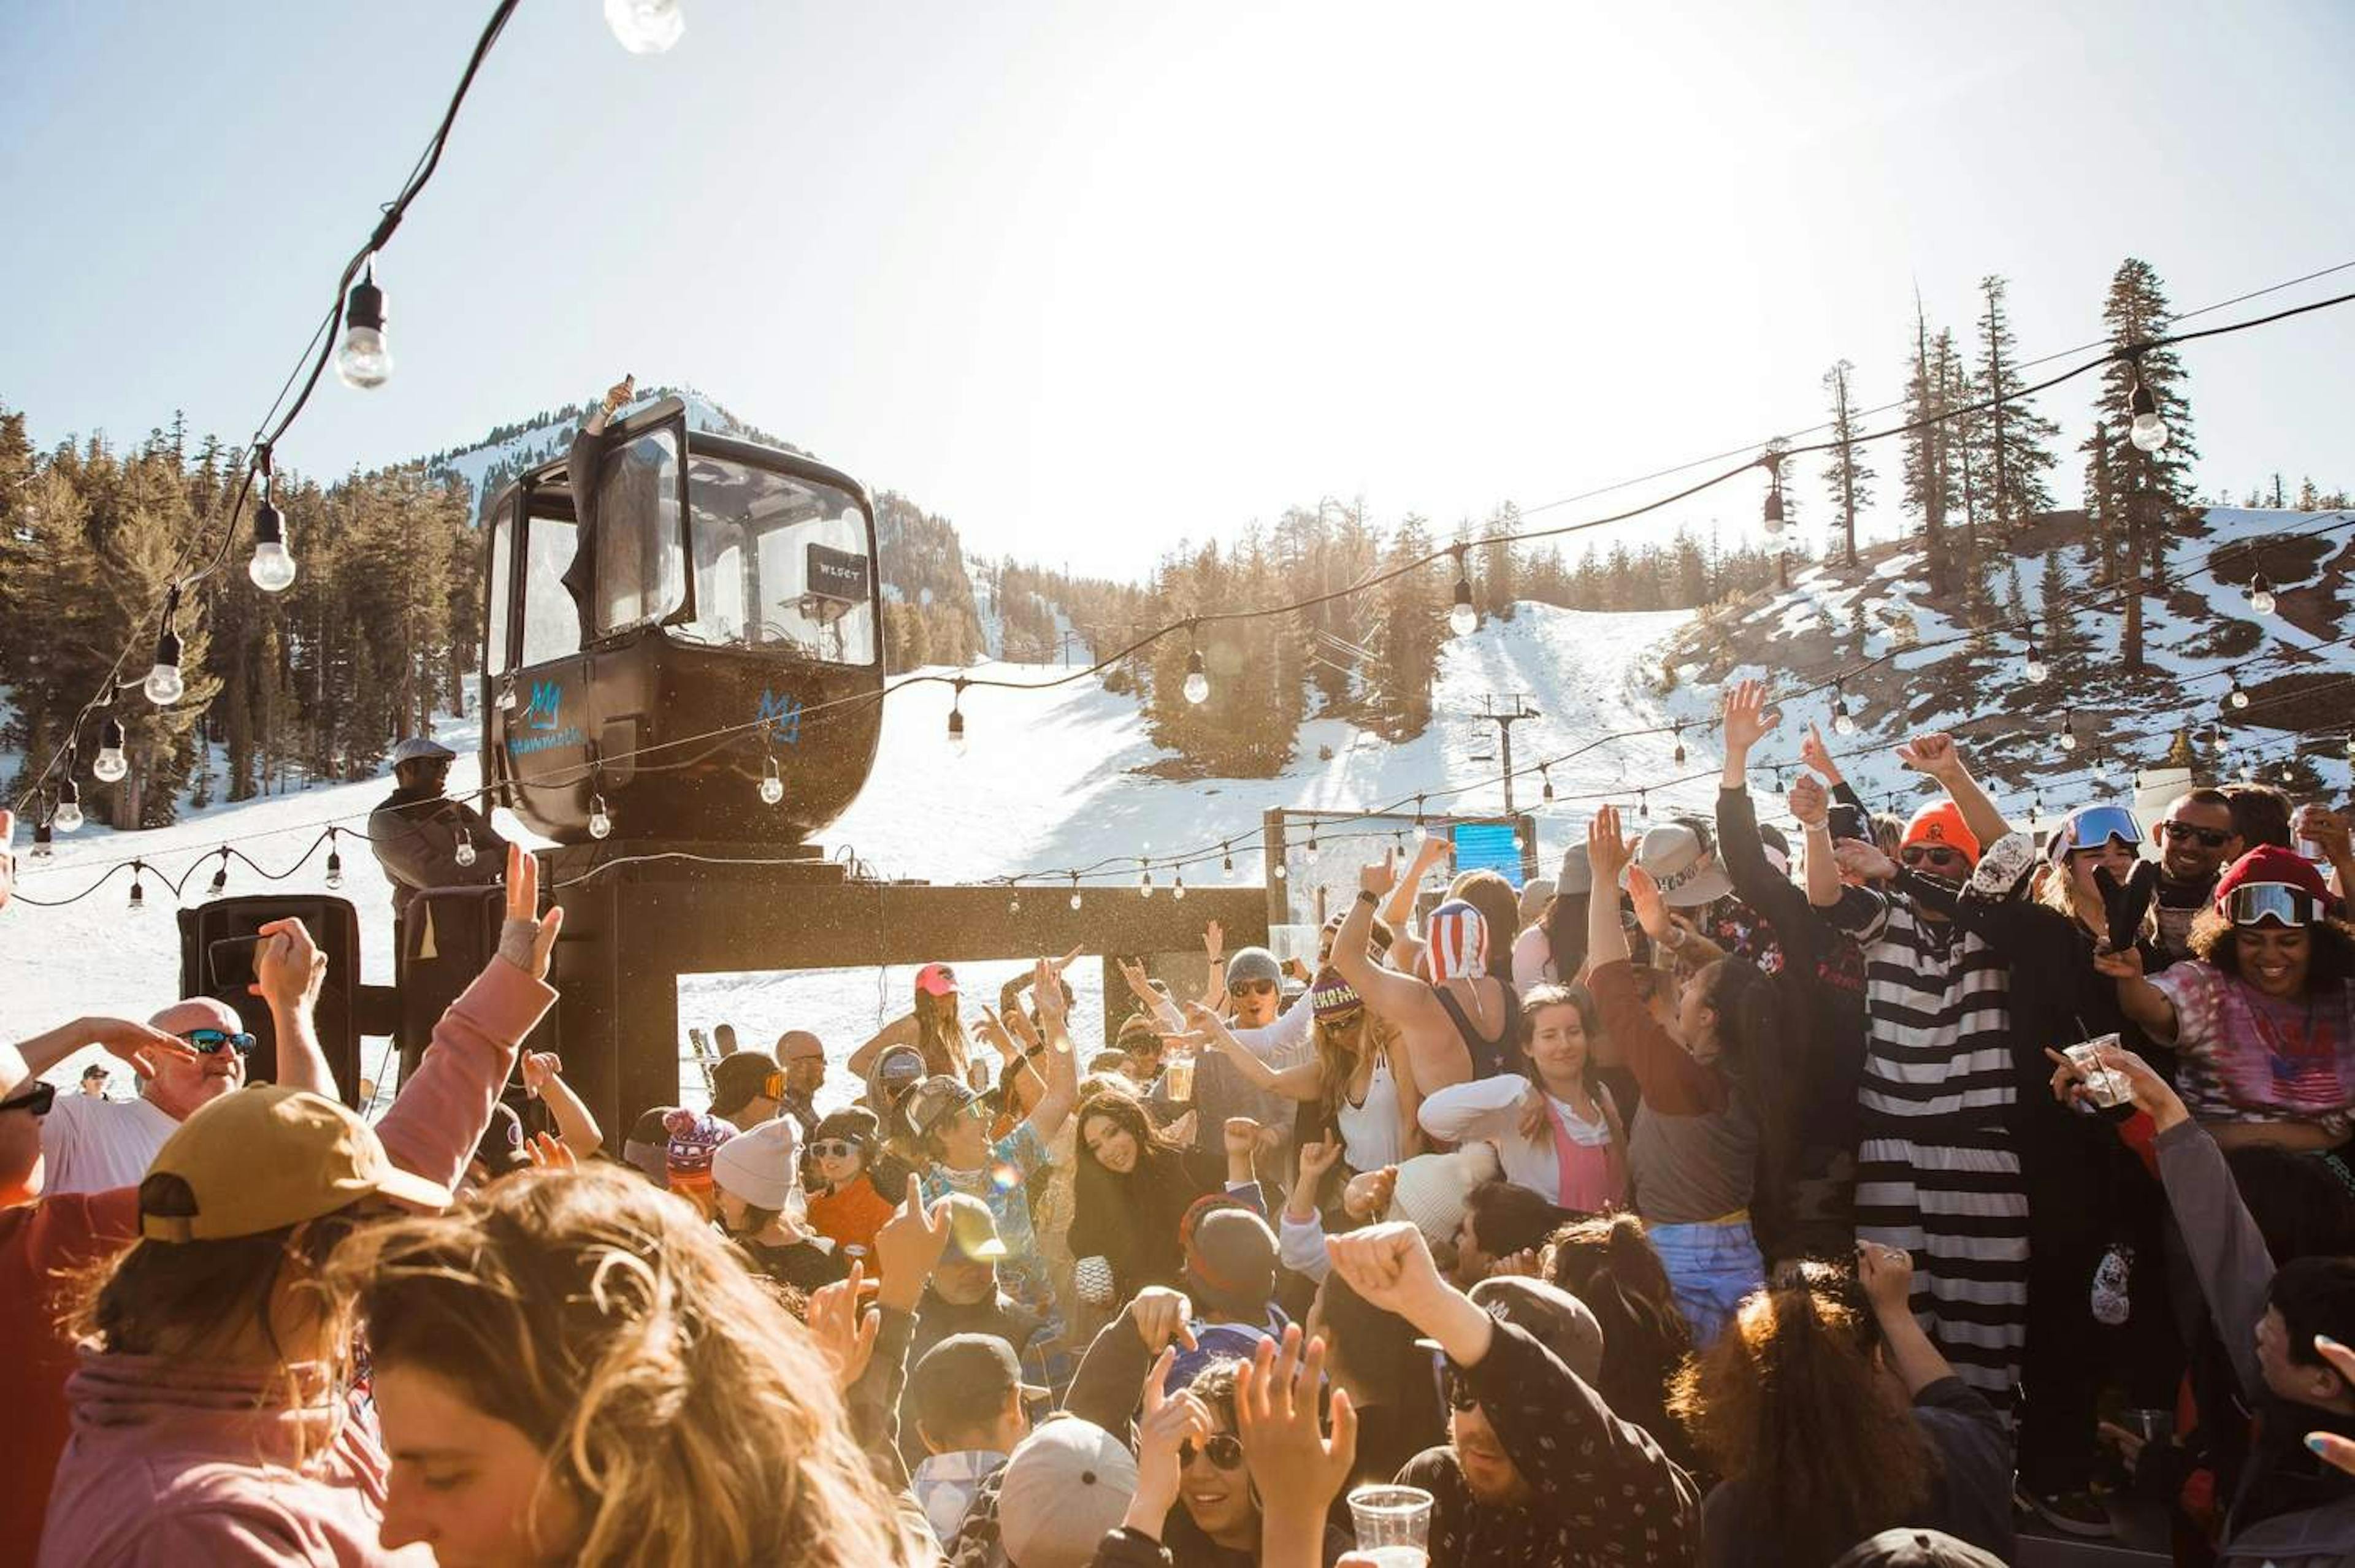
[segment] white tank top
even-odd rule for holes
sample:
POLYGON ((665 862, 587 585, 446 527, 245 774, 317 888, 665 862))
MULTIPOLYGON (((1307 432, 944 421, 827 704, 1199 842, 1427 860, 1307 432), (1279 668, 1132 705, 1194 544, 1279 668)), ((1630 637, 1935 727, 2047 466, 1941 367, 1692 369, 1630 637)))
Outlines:
POLYGON ((1401 1160, 1399 1095, 1384 1051, 1377 1054, 1362 1105, 1352 1105, 1345 1093, 1337 1105, 1336 1119, 1344 1146, 1345 1158, 1352 1169, 1365 1173, 1401 1160))

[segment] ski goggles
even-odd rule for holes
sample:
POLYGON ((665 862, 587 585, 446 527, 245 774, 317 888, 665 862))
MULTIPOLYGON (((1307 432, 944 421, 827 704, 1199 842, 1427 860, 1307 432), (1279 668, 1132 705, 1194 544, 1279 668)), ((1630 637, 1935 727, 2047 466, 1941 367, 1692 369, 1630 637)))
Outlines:
POLYGON ((27 1111, 36 1117, 45 1116, 54 1105, 56 1086, 45 1081, 37 1081, 23 1092, 0 1103, 0 1112, 21 1110, 27 1111))
POLYGON ((232 1034, 214 1029, 201 1028, 180 1031, 179 1038, 186 1041, 199 1054, 214 1054, 228 1049, 241 1057, 250 1054, 256 1044, 255 1037, 250 1033, 241 1032, 232 1034))
POLYGON ((2278 883, 2246 883, 2235 886, 2223 901, 2223 912, 2233 926, 2254 926, 2269 920, 2284 927, 2305 927, 2316 924, 2322 915, 2322 903, 2307 889, 2278 883))
POLYGON ((2082 808, 2065 818, 2058 835, 2064 851, 2097 848, 2115 839, 2131 848, 2140 848, 2144 838, 2138 824, 2130 810, 2117 805, 2099 805, 2082 808))

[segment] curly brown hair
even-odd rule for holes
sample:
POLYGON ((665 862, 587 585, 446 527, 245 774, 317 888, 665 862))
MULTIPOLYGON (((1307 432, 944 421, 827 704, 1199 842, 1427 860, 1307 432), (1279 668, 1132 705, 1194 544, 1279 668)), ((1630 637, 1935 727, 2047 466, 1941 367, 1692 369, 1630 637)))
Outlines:
MULTIPOLYGON (((2312 938, 2307 987, 2309 991, 2341 984, 2355 976, 2355 927, 2335 919, 2319 919, 2307 928, 2312 938)), ((2194 956, 2232 978, 2241 978, 2237 943, 2233 939, 2234 926, 2226 915, 2211 907, 2201 911, 2192 924, 2187 944, 2194 956)))
POLYGON ((1889 1398, 1881 1382, 1877 1321, 1853 1272, 1810 1261, 1778 1267, 1774 1284, 1746 1299, 1727 1331, 1678 1377, 1670 1404, 1729 1485, 1744 1488, 1755 1520, 1774 1532, 1788 1563, 1830 1563, 1859 1541, 1905 1522, 1929 1496, 1939 1460, 1908 1410, 1889 1398))

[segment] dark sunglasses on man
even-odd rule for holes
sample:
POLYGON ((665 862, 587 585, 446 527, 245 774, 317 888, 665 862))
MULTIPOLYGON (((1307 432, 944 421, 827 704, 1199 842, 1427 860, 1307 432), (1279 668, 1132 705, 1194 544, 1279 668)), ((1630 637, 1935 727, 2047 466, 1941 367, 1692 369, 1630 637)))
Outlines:
POLYGON ((24 1110, 37 1118, 48 1115, 55 1102, 56 1087, 45 1081, 37 1081, 16 1095, 0 1102, 0 1112, 24 1110))
POLYGON ((179 1038, 187 1042, 199 1054, 215 1054, 226 1050, 233 1051, 240 1057, 249 1056, 256 1047, 255 1036, 246 1032, 229 1033, 213 1029, 201 1028, 180 1031, 179 1038))
POLYGON ((1904 847, 1901 851, 1901 861, 1908 868, 1925 868, 1944 871, 1960 869, 1967 863, 1961 851, 1945 846, 1917 844, 1904 847))
POLYGON ((2163 820, 2157 825, 2158 831, 2163 837, 2190 839, 2208 848, 2222 848, 2234 835, 2231 831, 2210 828, 2171 820, 2163 820))
POLYGON ((1231 988, 1237 996, 1256 995, 1275 995, 1279 988, 1276 982, 1263 979, 1241 980, 1231 988))

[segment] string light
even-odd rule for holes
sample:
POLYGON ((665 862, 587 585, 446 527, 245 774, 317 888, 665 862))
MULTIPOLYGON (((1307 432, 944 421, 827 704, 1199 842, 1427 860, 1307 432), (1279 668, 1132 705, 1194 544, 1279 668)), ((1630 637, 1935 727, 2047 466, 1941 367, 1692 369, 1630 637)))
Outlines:
POLYGON ((764 774, 758 786, 759 796, 762 803, 773 806, 781 803, 785 792, 776 759, 773 752, 764 755, 764 774))
MULTIPOLYGON (((58 832, 69 834, 80 829, 84 825, 84 816, 80 804, 78 783, 69 775, 60 781, 58 787, 57 804, 51 820, 58 832)), ((73 765, 72 750, 69 748, 67 766, 69 775, 73 765)))
POLYGON ((1071 876, 1071 891, 1069 897, 1069 908, 1076 912, 1082 908, 1083 901, 1078 874, 1074 872, 1071 876))
POLYGON ((591 807, 587 825, 591 838, 602 840, 609 837, 613 830, 613 822, 604 799, 600 792, 592 791, 591 807))
POLYGON ((1778 536, 1785 525, 1785 501, 1781 486, 1780 454, 1771 453, 1758 460, 1770 475, 1770 486, 1763 505, 1763 521, 1766 533, 1778 536))
POLYGON ((2242 685, 2237 671, 2232 675, 2232 682, 2225 699, 2231 708, 2237 709, 2244 709, 2250 706, 2252 698, 2242 685))
POLYGON ((208 897, 218 897, 225 891, 231 851, 226 846, 219 850, 219 863, 208 885, 208 897))
POLYGON ((2062 752, 2074 752, 2078 747, 2079 742, 2073 728, 2073 709, 2064 709, 2063 724, 2058 738, 2058 744, 2062 752))
POLYGON ((1021 906, 1018 891, 1010 893, 1007 908, 1008 914, 1012 916, 1018 916, 1021 912, 1021 906))
POLYGON ((1182 901, 1186 897, 1187 891, 1181 872, 1175 876, 1171 895, 1173 901, 1182 901))
POLYGON ((127 760, 124 753, 125 735, 123 725, 110 713, 101 724, 100 747, 92 766, 93 776, 102 782, 112 783, 122 780, 128 773, 127 760))
POLYGON ((1308 829, 1306 843, 1306 851, 1312 855, 1317 854, 1318 845, 1316 824, 1312 821, 1308 829))
POLYGON ((1449 613, 1449 625, 1454 634, 1460 636, 1468 635, 1477 629, 1478 619, 1473 603, 1467 561, 1467 548, 1461 543, 1454 547, 1457 575, 1454 589, 1454 602, 1449 613))
POLYGON ((337 845, 337 829, 330 827, 328 831, 329 837, 329 850, 325 869, 325 885, 332 891, 340 889, 344 883, 343 865, 337 845))
POLYGON ((386 315, 383 293, 375 283, 375 256, 372 251, 368 258, 363 277, 350 289, 346 317, 347 329, 335 360, 338 378, 346 385, 357 389, 369 389, 383 385, 394 368, 384 333, 386 315))
POLYGON ((1674 727, 1676 740, 1672 761, 1675 765, 1684 765, 1687 762, 1687 752, 1682 738, 1684 727, 1683 721, 1678 721, 1674 727))
POLYGON ((1154 884, 1148 861, 1140 858, 1140 881, 1138 891, 1140 898, 1150 898, 1154 891, 1154 884))
POLYGON ((135 859, 133 863, 133 879, 129 891, 128 912, 136 915, 144 910, 144 892, 141 876, 144 869, 144 863, 135 859))
POLYGON ((2026 634, 2027 645, 2023 671, 2028 683, 2040 684, 2048 679, 2051 673, 2050 667, 2040 652, 2035 636, 2034 623, 2030 621, 2026 634))
POLYGON ((2276 597, 2264 573, 2261 571, 2254 571, 2247 585, 2247 599, 2250 609, 2259 615, 2270 615, 2275 611, 2277 604, 2276 597))
POLYGON ((1540 763, 1540 768, 1542 783, 1541 797, 1545 802, 1552 802, 1555 797, 1555 792, 1547 764, 1540 763))
POLYGON ((2243 782, 2254 781, 2254 770, 2252 763, 2245 755, 2241 761, 2238 770, 2238 775, 2243 782))
MULTIPOLYGON (((1198 706, 1206 701, 1209 694, 1209 686, 1198 638, 1196 644, 1189 651, 1186 675, 1183 685, 1183 696, 1188 703, 1198 706)), ((1195 632, 1194 623, 1188 622, 1189 635, 1195 632)))
POLYGON ((617 40, 630 52, 637 54, 666 53, 677 44, 686 28, 682 0, 604 0, 604 17, 617 40))
POLYGON ((54 855, 51 823, 46 817, 35 824, 31 853, 32 859, 45 860, 53 859, 54 855))
POLYGON ((1287 866, 1280 860, 1272 867, 1271 874, 1275 880, 1282 881, 1288 880, 1288 870, 1287 866))
POLYGON ((254 519, 255 549, 248 568, 249 578, 260 591, 270 593, 282 592, 294 582, 298 569, 286 545, 283 517, 272 501, 272 482, 265 476, 262 496, 254 519))
POLYGON ((1415 797, 1416 808, 1414 821, 1414 826, 1417 830, 1424 830, 1427 826, 1425 811, 1425 796, 1419 793, 1415 797))
POLYGON ((1640 819, 1648 819, 1649 816, 1647 792, 1639 788, 1639 799, 1637 815, 1640 819))
POLYGON ((2133 417, 2129 435, 2134 445, 2143 452, 2155 454, 2167 448, 2171 433, 2158 413, 2155 396, 2142 377, 2139 355, 2128 359, 2133 380, 2129 401, 2133 417))
POLYGON ((470 868, 476 862, 477 852, 472 841, 470 830, 461 827, 459 841, 453 852, 453 861, 461 868, 470 868))
POLYGON ((952 710, 948 718, 948 739, 952 753, 961 757, 965 754, 966 743, 965 720, 961 709, 962 697, 969 682, 961 676, 954 683, 952 710))
POLYGON ((1835 734, 1844 736, 1855 734, 1857 724, 1845 699, 1843 685, 1837 679, 1834 684, 1831 709, 1831 726, 1835 734))
POLYGON ((149 700, 159 707, 176 704, 186 693, 186 684, 181 671, 182 644, 173 625, 182 592, 176 582, 168 590, 156 644, 154 665, 141 685, 149 700))

